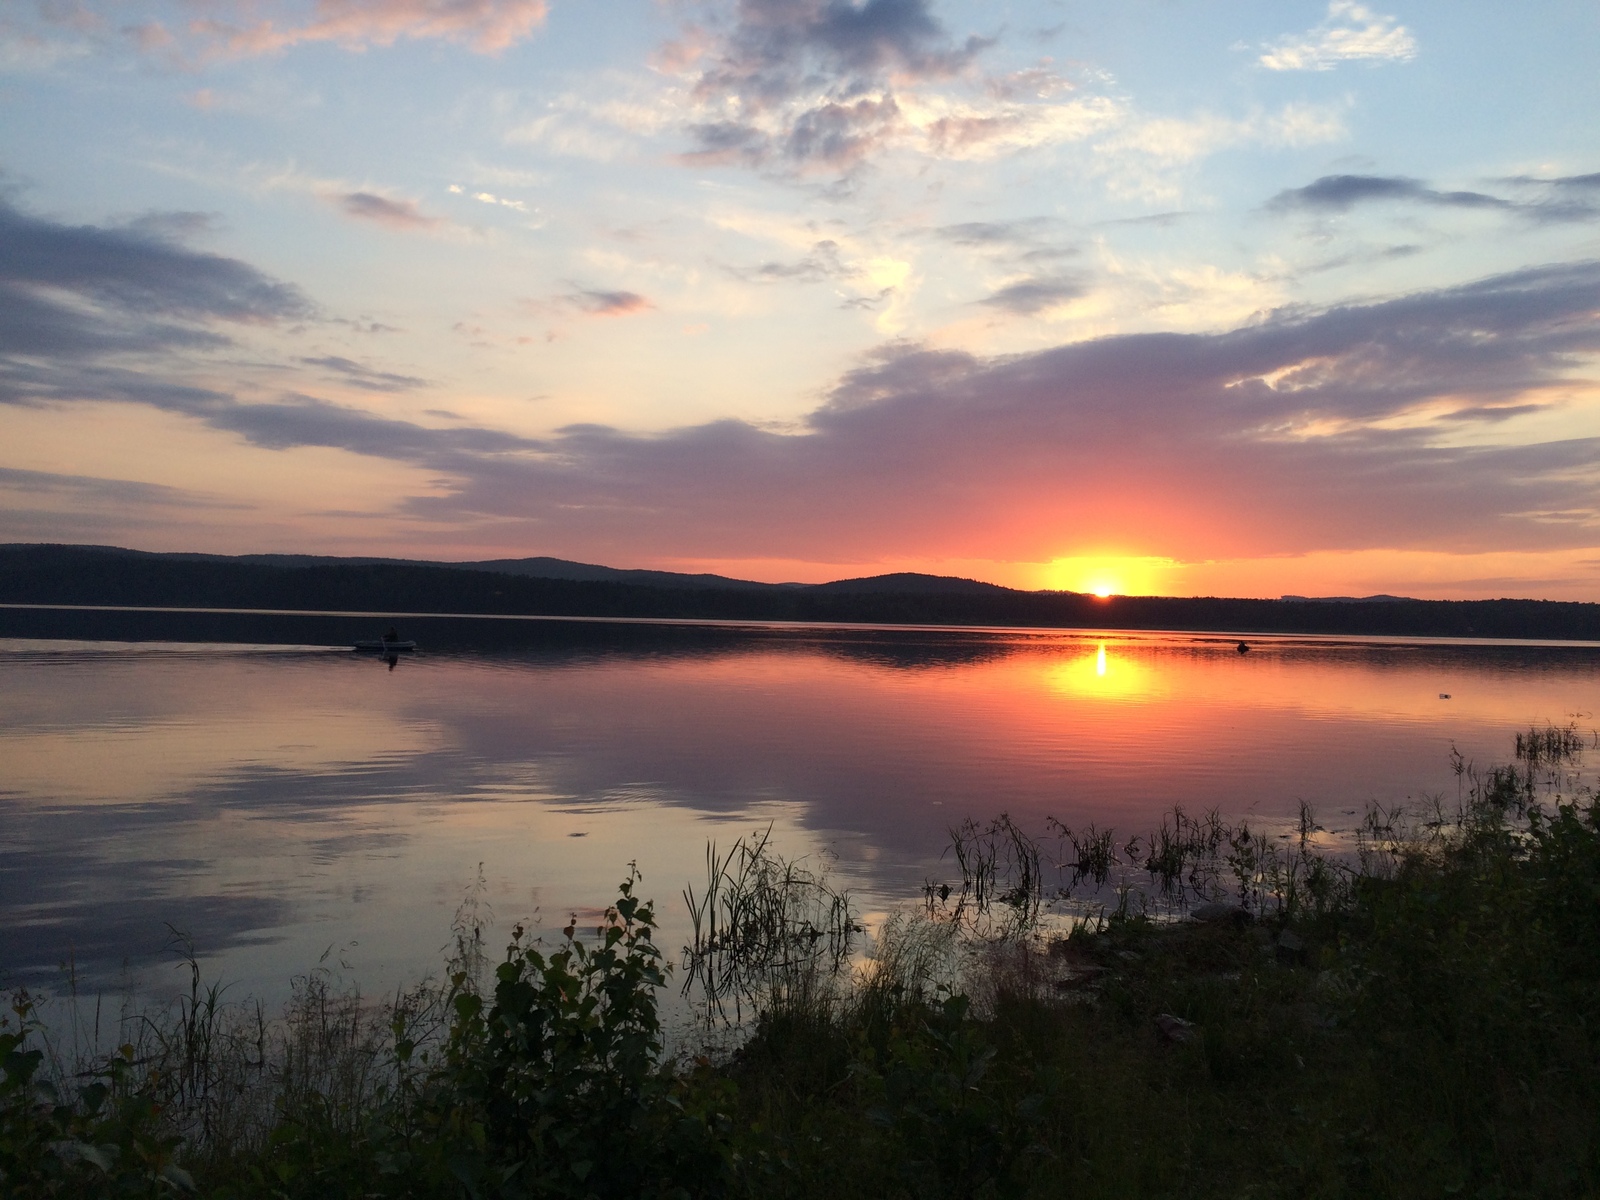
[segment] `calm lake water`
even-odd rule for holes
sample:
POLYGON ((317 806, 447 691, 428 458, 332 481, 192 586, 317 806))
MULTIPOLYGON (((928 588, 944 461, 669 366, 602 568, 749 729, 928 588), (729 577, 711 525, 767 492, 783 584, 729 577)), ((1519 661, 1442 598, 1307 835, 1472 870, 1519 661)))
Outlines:
POLYGON ((68 959, 88 987, 176 987, 169 925, 190 936, 208 976, 268 998, 284 994, 291 976, 325 961, 374 992, 437 970, 454 911, 481 868, 498 937, 520 918, 549 929, 604 907, 631 859, 666 917, 664 947, 683 943, 683 885, 703 878, 705 848, 768 826, 785 855, 834 855, 833 873, 876 912, 917 897, 925 879, 950 876, 942 856, 952 822, 1004 813, 1039 829, 1047 816, 1141 833, 1172 805, 1283 822, 1306 800, 1330 828, 1349 827, 1366 803, 1455 791, 1450 748, 1483 765, 1509 759, 1514 733, 1535 723, 1595 725, 1600 649, 1253 638, 1247 655, 1230 639, 1190 635, 630 627, 628 633, 569 621, 503 652, 420 652, 397 665, 324 647, 0 640, 0 981, 58 988, 68 959))

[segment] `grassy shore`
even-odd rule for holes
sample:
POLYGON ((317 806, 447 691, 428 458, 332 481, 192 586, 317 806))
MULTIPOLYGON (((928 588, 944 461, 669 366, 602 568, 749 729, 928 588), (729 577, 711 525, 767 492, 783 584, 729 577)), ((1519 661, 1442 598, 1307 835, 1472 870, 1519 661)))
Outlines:
POLYGON ((444 980, 376 1005, 308 976, 281 1019, 223 1001, 200 983, 172 1010, 129 1015, 119 1051, 84 1062, 51 1050, 28 996, 18 995, 0 1042, 0 1192, 6 1196, 411 1197, 1597 1196, 1600 1186, 1600 805, 1591 789, 1561 796, 1550 783, 1581 749, 1571 730, 1542 729, 1518 739, 1516 765, 1462 778, 1458 799, 1411 814, 1373 810, 1353 842, 1330 846, 1308 814, 1290 840, 1181 813, 1137 840, 1056 828, 1057 855, 1008 820, 954 830, 960 876, 878 931, 864 959, 849 898, 756 839, 709 858, 706 886, 688 895, 696 935, 679 966, 712 1021, 737 1018, 739 1037, 667 1051, 657 1003, 668 969, 653 941, 655 914, 630 875, 600 930, 569 928, 549 947, 518 933, 494 962, 468 909, 444 980), (1047 884, 1052 857, 1062 861, 1065 882, 1047 884))

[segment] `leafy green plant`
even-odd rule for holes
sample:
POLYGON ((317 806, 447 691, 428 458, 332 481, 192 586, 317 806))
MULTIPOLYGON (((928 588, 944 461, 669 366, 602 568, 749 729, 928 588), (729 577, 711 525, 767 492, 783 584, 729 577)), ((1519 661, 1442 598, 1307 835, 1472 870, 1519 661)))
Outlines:
POLYGON ((88 1082, 68 1092, 40 1074, 45 1052, 33 1043, 40 1031, 28 994, 19 992, 13 1003, 13 1020, 0 1030, 0 1192, 10 1200, 43 1200, 55 1197, 170 1197, 194 1192, 193 1180, 174 1158, 182 1139, 163 1126, 159 1107, 148 1088, 136 1086, 133 1046, 126 1044, 89 1074, 88 1082))
POLYGON ((654 908, 633 895, 638 872, 631 871, 590 947, 579 938, 575 920, 563 930, 561 945, 546 955, 517 928, 488 998, 466 989, 458 993, 446 1052, 452 1081, 466 1120, 457 1121, 450 1170, 471 1195, 601 1197, 686 1195, 689 1182, 703 1195, 724 1167, 716 1112, 698 1104, 662 1061, 663 1045, 656 997, 666 978, 654 943, 654 908))

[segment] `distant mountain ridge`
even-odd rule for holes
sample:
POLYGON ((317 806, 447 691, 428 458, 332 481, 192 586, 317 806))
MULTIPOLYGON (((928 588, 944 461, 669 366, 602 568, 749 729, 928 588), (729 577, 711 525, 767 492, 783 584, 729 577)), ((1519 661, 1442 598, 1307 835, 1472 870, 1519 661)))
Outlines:
POLYGON ((722 589, 738 590, 819 589, 845 593, 870 592, 969 594, 1015 590, 975 580, 907 572, 841 580, 822 584, 770 583, 738 579, 709 573, 694 574, 644 569, 623 569, 544 556, 460 562, 381 557, 265 554, 226 555, 192 552, 151 552, 112 546, 41 543, 0 543, 0 553, 48 548, 178 562, 233 563, 284 568, 381 565, 486 572, 531 578, 591 582, 610 582, 679 590, 722 589))
MULTIPOLYGON (((215 625, 219 640, 237 640, 248 613, 360 615, 363 622, 401 616, 563 617, 677 621, 1184 631, 1203 633, 1542 639, 1600 642, 1600 604, 1533 600, 1283 599, 1135 596, 1096 597, 1073 592, 1023 591, 967 579, 903 572, 815 585, 754 583, 717 576, 623 570, 545 558, 456 563, 286 555, 163 554, 71 545, 17 544, 0 547, 0 604, 18 606, 0 610, 0 636, 97 638, 114 629, 154 628, 158 619, 60 608, 168 610, 160 640, 189 640, 215 625), (200 609, 236 614, 225 621, 200 618, 200 609)), ((297 635, 258 623, 251 638, 272 641, 297 635)))

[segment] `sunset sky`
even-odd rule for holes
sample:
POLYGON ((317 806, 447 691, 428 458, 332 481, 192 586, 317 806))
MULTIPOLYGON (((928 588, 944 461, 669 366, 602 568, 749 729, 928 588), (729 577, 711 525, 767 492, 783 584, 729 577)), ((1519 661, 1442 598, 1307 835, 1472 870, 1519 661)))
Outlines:
POLYGON ((60 541, 230 553, 273 551, 463 559, 544 554, 590 562, 802 582, 914 569, 1021 586, 1184 594, 1600 597, 1600 5, 1591 0, 1395 0, 1394 4, 1287 0, 171 0, 0 0, 0 541, 60 541))

